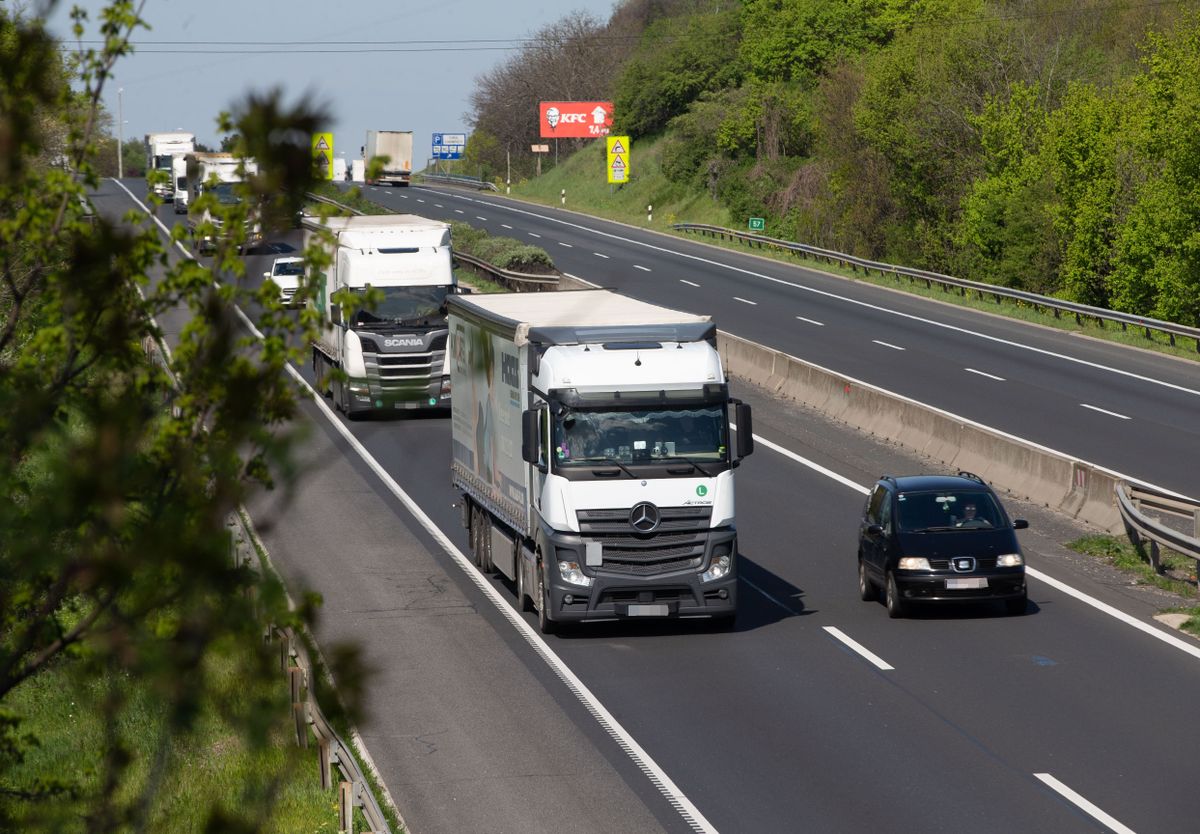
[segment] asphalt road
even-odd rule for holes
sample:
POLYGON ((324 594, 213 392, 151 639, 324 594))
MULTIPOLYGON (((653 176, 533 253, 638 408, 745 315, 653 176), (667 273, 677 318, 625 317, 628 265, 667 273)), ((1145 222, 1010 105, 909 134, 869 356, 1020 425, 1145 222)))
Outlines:
MULTIPOLYGON (((990 609, 954 608, 891 622, 881 606, 856 599, 853 535, 865 488, 882 470, 900 474, 921 465, 896 451, 739 386, 734 389, 755 405, 757 434, 848 479, 850 486, 763 444, 738 473, 743 612, 734 633, 709 633, 690 625, 597 626, 545 642, 699 811, 711 830, 732 831, 1103 831, 1194 831, 1192 759, 1200 737, 1190 712, 1200 680, 1196 654, 1152 637, 1039 579, 1032 579, 1030 612, 1015 619, 990 609)), ((618 830, 637 830, 618 804, 638 797, 628 812, 668 830, 691 830, 527 641, 519 637, 466 568, 382 489, 346 444, 335 439, 336 465, 357 471, 363 486, 331 508, 341 535, 331 537, 326 516, 288 513, 280 566, 289 577, 305 576, 339 604, 327 604, 320 634, 361 641, 369 656, 446 687, 440 717, 499 721, 511 732, 491 734, 548 756, 543 777, 567 750, 582 751, 557 801, 530 807, 526 830, 591 830, 598 819, 618 830), (404 589, 379 578, 381 569, 453 589, 457 640, 396 631, 404 617, 380 618, 341 596, 375 579, 376 598, 404 598, 404 589), (502 695, 493 701, 464 697, 463 668, 475 670, 502 695), (386 548, 355 544, 395 536, 394 564, 386 548), (354 507, 381 525, 355 523, 354 507)), ((455 546, 466 546, 447 475, 449 423, 429 418, 343 424, 455 546)), ((1024 507, 1034 526, 1021 536, 1031 566, 1146 623, 1154 605, 1079 569, 1058 545, 1072 534, 1053 518, 1024 507)), ((382 770, 389 788, 413 781, 403 763, 409 719, 404 676, 389 674, 373 697, 374 722, 363 729, 369 748, 382 743, 393 770, 382 770)), ((474 796, 478 809, 507 808, 479 769, 494 753, 481 744, 456 793, 458 829, 440 828, 437 812, 413 830, 469 830, 461 813, 474 796)), ((638 284, 664 293, 646 298, 716 315, 722 328, 753 337, 725 321, 739 306, 768 318, 795 298, 704 310, 660 275, 638 284)), ((1144 363, 1182 374, 1184 365, 1062 337, 1128 368, 1144 363)), ((924 317, 964 316, 974 329, 1009 326, 887 295, 892 307, 912 305, 924 317)), ((865 369, 900 350, 857 346, 831 335, 865 369)), ((822 329, 847 330, 870 309, 847 305, 840 325, 831 316, 838 303, 812 317, 826 316, 822 329)), ((1093 432, 1059 396, 1058 405, 1075 420, 1063 438, 1093 443, 1093 432)), ((565 264, 561 266, 592 281, 617 285, 604 274, 565 264)), ((248 275, 261 275, 270 253, 247 257, 248 275)), ((129 207, 116 195, 96 200, 106 214, 129 207)), ((632 253, 590 254, 601 270, 632 253)), ((1092 369, 1096 393, 1121 376, 1092 369)), ((511 589, 492 576, 484 583, 512 605, 511 589)), ((1136 380, 1173 402, 1191 395, 1136 380)), ((826 278, 844 295, 863 288, 826 278)), ((444 771, 428 793, 450 790, 444 771)), ((975 349, 972 366, 997 348, 975 349)), ((637 252, 640 265, 667 271, 637 252)), ((1053 336, 1038 330, 1021 343, 1053 336)), ((310 413, 321 435, 324 416, 310 413)))

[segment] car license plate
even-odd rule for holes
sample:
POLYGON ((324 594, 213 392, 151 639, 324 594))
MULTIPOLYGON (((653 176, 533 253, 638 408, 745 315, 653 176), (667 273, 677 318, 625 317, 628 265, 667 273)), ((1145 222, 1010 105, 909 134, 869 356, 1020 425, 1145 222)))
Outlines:
POLYGON ((988 587, 988 582, 986 578, 950 578, 946 579, 946 590, 980 589, 988 587))
POLYGON ((669 607, 665 604, 629 604, 627 612, 628 616, 653 616, 664 617, 669 614, 669 607))

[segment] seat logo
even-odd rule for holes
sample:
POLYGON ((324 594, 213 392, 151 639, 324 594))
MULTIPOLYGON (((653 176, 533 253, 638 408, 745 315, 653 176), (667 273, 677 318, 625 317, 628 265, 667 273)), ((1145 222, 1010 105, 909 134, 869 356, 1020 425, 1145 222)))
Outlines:
POLYGON ((649 502, 640 502, 632 508, 629 518, 630 525, 637 531, 645 533, 652 532, 658 528, 660 521, 660 511, 655 505, 649 502))
POLYGON ((953 566, 955 571, 960 572, 970 572, 974 570, 975 566, 975 558, 957 558, 953 560, 953 566))

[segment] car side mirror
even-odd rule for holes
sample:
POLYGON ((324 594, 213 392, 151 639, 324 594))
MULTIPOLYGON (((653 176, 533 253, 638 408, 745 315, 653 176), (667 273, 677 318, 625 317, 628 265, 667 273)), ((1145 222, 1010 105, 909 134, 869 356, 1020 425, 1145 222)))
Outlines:
POLYGON ((1028 521, 1025 519, 1019 518, 1014 519, 1012 524, 1013 528, 1018 530, 1023 529, 1027 529, 1029 526, 1028 521))
POLYGON ((882 526, 878 524, 870 524, 866 529, 867 536, 878 536, 882 535, 884 531, 882 526))

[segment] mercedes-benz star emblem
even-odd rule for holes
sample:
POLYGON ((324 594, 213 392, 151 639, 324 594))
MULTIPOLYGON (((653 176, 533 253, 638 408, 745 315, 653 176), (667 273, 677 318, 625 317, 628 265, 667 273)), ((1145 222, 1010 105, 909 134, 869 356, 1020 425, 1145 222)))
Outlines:
POLYGON ((629 519, 631 526, 639 532, 648 533, 656 530, 660 522, 660 513, 658 508, 650 502, 640 502, 633 507, 630 513, 629 519))

